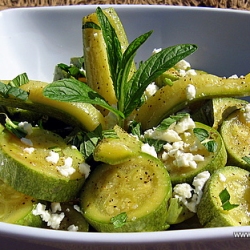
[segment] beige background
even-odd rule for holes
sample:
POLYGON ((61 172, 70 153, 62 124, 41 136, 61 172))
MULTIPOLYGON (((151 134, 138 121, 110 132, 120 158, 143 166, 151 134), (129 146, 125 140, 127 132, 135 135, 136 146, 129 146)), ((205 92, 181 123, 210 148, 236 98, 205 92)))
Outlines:
POLYGON ((23 7, 51 6, 73 5, 77 5, 82 4, 82 5, 93 4, 148 4, 169 5, 197 6, 214 7, 220 8, 243 9, 250 9, 250 1, 246 0, 199 0, 143 0, 0 0, 0 9, 23 7))

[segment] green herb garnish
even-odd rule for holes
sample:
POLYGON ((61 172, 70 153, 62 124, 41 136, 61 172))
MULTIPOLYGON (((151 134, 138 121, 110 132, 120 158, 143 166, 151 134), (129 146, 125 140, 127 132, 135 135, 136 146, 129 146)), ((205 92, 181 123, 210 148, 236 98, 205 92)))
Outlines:
POLYGON ((234 208, 240 206, 237 204, 231 204, 230 201, 230 195, 226 188, 225 189, 221 191, 219 195, 222 205, 221 205, 224 210, 228 211, 234 208))
POLYGON ((5 98, 10 98, 8 97, 16 98, 22 100, 27 100, 28 98, 28 92, 25 91, 19 88, 20 86, 29 82, 29 80, 26 73, 24 73, 17 76, 7 84, 0 82, 0 95, 5 98))
POLYGON ((100 7, 97 7, 96 12, 100 26, 95 25, 92 23, 86 23, 83 28, 92 28, 101 29, 106 46, 111 78, 112 79, 117 101, 117 109, 109 105, 101 96, 86 85, 78 82, 77 80, 71 79, 65 79, 54 82, 45 87, 44 91, 44 95, 49 98, 56 100, 70 102, 83 102, 101 106, 117 115, 118 119, 118 123, 122 128, 123 126, 124 119, 130 115, 133 110, 140 106, 143 94, 148 85, 164 72, 175 65, 179 61, 191 54, 197 49, 197 45, 187 44, 183 44, 174 46, 164 49, 151 57, 140 65, 138 69, 129 80, 129 75, 132 64, 137 51, 141 45, 145 42, 152 33, 152 30, 140 36, 130 43, 126 50, 122 53, 120 42, 114 29, 100 7))
POLYGON ((202 128, 195 128, 194 127, 193 132, 198 139, 206 148, 209 152, 215 152, 217 149, 217 144, 214 140, 210 139, 210 133, 206 130, 202 128))
POLYGON ((125 212, 121 213, 111 218, 111 224, 112 222, 115 228, 119 228, 123 226, 124 225, 125 225, 127 218, 127 214, 128 213, 125 212))

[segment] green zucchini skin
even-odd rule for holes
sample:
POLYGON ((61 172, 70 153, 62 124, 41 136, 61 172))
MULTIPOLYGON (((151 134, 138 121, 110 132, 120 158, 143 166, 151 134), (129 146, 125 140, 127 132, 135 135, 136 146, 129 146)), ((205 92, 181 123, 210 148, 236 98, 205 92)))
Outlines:
POLYGON ((197 208, 197 215, 202 226, 205 227, 215 227, 238 226, 248 226, 250 222, 249 213, 249 204, 250 172, 244 169, 240 168, 236 166, 227 166, 220 169, 213 173, 210 178, 205 185, 204 192, 200 202, 197 208), (231 204, 237 204, 238 206, 230 210, 223 210, 222 203, 219 197, 220 192, 225 189, 226 188, 230 195, 230 200, 229 200, 231 204))
POLYGON ((250 128, 249 123, 244 120, 243 116, 244 112, 240 109, 231 113, 223 122, 219 130, 224 141, 228 156, 228 165, 234 165, 250 171, 250 163, 244 160, 244 157, 249 157, 250 143, 249 145, 250 140, 249 138, 250 128))
POLYGON ((0 221, 2 222, 20 225, 24 226, 39 227, 43 227, 43 222, 40 216, 35 216, 32 212, 34 207, 38 202, 38 200, 17 191, 1 180, 0 181, 0 221))
POLYGON ((159 231, 167 229, 170 225, 166 222, 168 214, 167 210, 168 202, 172 194, 172 188, 170 178, 163 164, 157 159, 147 154, 142 153, 141 155, 132 158, 126 162, 115 165, 104 164, 97 167, 88 178, 84 185, 80 196, 81 202, 81 208, 86 219, 92 227, 101 232, 132 232, 155 231, 159 231), (124 211, 127 215, 127 219, 124 225, 117 227, 110 220, 124 211))
MULTIPOLYGON (((56 170, 48 170, 44 164, 50 164, 44 160, 43 161, 34 163, 36 157, 40 155, 27 154, 25 155, 20 149, 20 144, 22 144, 20 140, 6 130, 2 129, 0 133, 0 160, 1 164, 0 169, 0 178, 14 189, 20 192, 40 200, 44 200, 54 202, 60 202, 72 200, 76 197, 85 180, 85 176, 78 171, 68 178, 56 172, 56 170)), ((41 136, 49 141, 52 135, 54 135, 51 145, 55 145, 54 142, 58 140, 61 141, 57 144, 62 147, 64 143, 62 138, 50 132, 41 130, 39 129, 37 136, 31 138, 40 140, 41 136)), ((75 150, 74 152, 76 159, 78 159, 80 163, 83 159, 79 151, 75 150)), ((49 152, 48 148, 44 147, 45 152, 49 152)), ((43 148, 43 145, 39 146, 43 148)), ((66 148, 68 147, 65 143, 66 148)))
POLYGON ((250 73, 243 78, 236 79, 230 78, 225 79, 211 74, 202 74, 199 75, 183 77, 178 80, 176 80, 172 86, 167 85, 159 89, 154 95, 147 99, 135 114, 135 120, 141 123, 143 130, 151 128, 158 125, 164 118, 181 110, 187 106, 195 102, 203 100, 217 97, 221 97, 248 96, 250 92, 250 73), (196 90, 195 96, 193 99, 189 100, 186 95, 187 87, 189 84, 193 85, 196 90))

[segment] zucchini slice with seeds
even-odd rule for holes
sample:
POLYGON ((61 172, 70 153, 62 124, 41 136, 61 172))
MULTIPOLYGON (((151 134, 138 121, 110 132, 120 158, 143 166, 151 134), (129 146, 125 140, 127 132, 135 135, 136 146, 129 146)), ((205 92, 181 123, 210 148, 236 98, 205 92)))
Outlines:
POLYGON ((37 216, 33 215, 32 211, 34 207, 34 206, 38 201, 35 199, 31 197, 17 191, 1 180, 0 181, 0 221, 13 224, 24 225, 22 226, 43 227, 43 223, 40 217, 41 216, 37 216))
POLYGON ((166 221, 167 217, 167 205, 172 193, 172 188, 170 178, 162 163, 156 158, 142 152, 139 156, 133 157, 129 160, 120 164, 114 165, 103 164, 99 166, 93 171, 84 184, 80 198, 81 200, 81 207, 84 216, 89 223, 93 227, 98 231, 105 232, 131 232, 154 231, 166 230, 169 226, 166 221), (114 223, 115 219, 117 223, 114 223))
POLYGON ((197 208, 197 215, 201 224, 205 227, 213 227, 236 226, 248 226, 250 223, 250 219, 249 215, 250 209, 250 172, 244 169, 234 166, 227 166, 218 170, 212 175, 205 185, 204 192, 200 202, 197 208), (227 193, 227 199, 222 198, 219 196, 223 193, 225 189, 227 193), (225 207, 226 202, 229 206, 225 207))
POLYGON ((78 150, 67 145, 61 137, 49 131, 44 130, 37 127, 33 129, 32 134, 26 136, 26 139, 30 140, 33 144, 33 146, 29 146, 24 143, 17 137, 2 127, 2 131, 0 133, 0 160, 1 164, 0 171, 0 178, 16 190, 23 193, 38 199, 54 202, 68 201, 76 197, 85 180, 84 174, 80 172, 79 165, 84 162, 83 156, 78 150), (57 162, 45 160, 50 154, 54 147, 55 148, 59 149, 59 158, 57 162), (67 176, 59 170, 65 166, 67 172, 67 165, 65 161, 68 158, 73 161, 70 167, 73 173, 71 175, 67 176))
POLYGON ((234 112, 225 119, 222 124, 220 130, 221 135, 225 143, 225 145, 228 155, 228 165, 235 165, 239 167, 243 168, 250 171, 250 136, 249 138, 250 130, 250 123, 245 121, 243 108, 234 112))

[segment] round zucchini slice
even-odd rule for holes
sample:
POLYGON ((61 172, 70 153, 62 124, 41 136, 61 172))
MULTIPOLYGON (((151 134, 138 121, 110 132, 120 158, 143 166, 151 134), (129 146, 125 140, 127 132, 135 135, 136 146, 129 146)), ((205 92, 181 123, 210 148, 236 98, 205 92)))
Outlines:
POLYGON ((232 166, 227 166, 218 170, 213 174, 211 176, 205 186, 203 195, 199 204, 197 208, 197 215, 201 224, 205 227, 213 227, 236 226, 248 226, 250 222, 249 212, 250 202, 250 172, 244 169, 238 167, 232 166))
POLYGON ((25 137, 26 142, 32 142, 33 146, 26 145, 22 140, 6 130, 2 130, 0 134, 0 160, 1 164, 0 171, 0 178, 16 190, 23 193, 38 199, 55 202, 68 201, 76 197, 85 180, 85 175, 79 170, 79 165, 84 162, 82 154, 76 149, 66 144, 62 138, 56 134, 45 130, 38 128, 33 128, 33 132, 25 137), (55 158, 50 154, 53 152, 58 154, 58 161, 54 162, 55 158), (73 161, 70 167, 69 161, 73 161))
MULTIPOLYGON (((187 145, 180 153, 176 152, 173 154, 169 151, 165 151, 170 154, 165 160, 162 154, 161 158, 169 173, 173 185, 180 183, 192 183, 194 177, 199 173, 204 171, 208 171, 212 173, 217 169, 225 166, 227 159, 227 155, 223 141, 218 131, 204 124, 196 122, 195 124, 195 128, 187 131, 190 134, 184 133, 179 135, 182 139, 183 145, 187 145), (203 157, 203 160, 196 160, 196 166, 179 166, 178 162, 185 164, 185 162, 190 161, 190 157, 196 157, 200 158, 203 157), (203 133, 207 134, 207 138, 200 142, 197 136, 198 135, 203 133), (213 143, 209 145, 215 145, 210 148, 208 143, 213 143)), ((176 150, 174 147, 172 150, 176 150)))
POLYGON ((158 159, 143 153, 138 156, 132 158, 126 162, 115 165, 110 165, 106 164, 100 165, 91 173, 83 187, 81 195, 81 208, 86 219, 97 231, 106 232, 130 232, 153 231, 166 230, 169 226, 166 221, 167 217, 167 204, 172 194, 171 182, 168 173, 161 162, 158 159))
POLYGON ((42 227, 43 223, 40 217, 41 216, 37 216, 33 215, 32 211, 34 207, 37 203, 37 200, 32 197, 26 195, 17 191, 1 180, 0 181, 0 221, 8 223, 21 225, 26 226, 38 227, 42 227))
POLYGON ((228 153, 228 165, 235 165, 239 167, 243 168, 250 171, 250 136, 249 138, 250 130, 250 123, 245 121, 247 120, 244 117, 244 111, 240 110, 237 110, 227 117, 222 124, 220 130, 221 135, 224 141, 226 149, 228 153))

